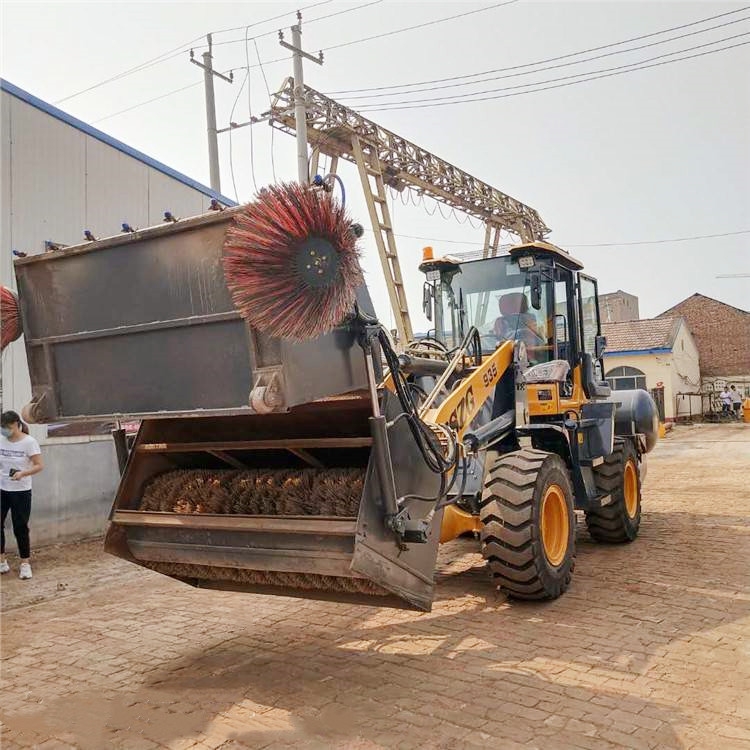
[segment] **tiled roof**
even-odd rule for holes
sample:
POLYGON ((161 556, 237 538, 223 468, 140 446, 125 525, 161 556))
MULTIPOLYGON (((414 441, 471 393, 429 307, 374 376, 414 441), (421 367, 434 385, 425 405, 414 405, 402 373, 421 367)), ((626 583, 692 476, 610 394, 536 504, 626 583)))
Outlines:
POLYGON ((672 347, 682 321, 680 317, 636 320, 632 321, 602 324, 602 332, 607 338, 606 353, 638 351, 663 350, 670 350, 672 347))

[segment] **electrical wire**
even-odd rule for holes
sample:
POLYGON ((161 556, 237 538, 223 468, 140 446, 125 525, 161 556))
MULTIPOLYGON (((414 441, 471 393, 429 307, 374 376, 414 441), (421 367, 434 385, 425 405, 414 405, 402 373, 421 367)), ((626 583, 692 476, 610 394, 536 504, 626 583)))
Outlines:
POLYGON ((585 248, 590 247, 594 248, 599 247, 627 246, 648 245, 672 243, 720 238, 746 234, 750 234, 750 229, 740 230, 725 233, 691 236, 656 240, 634 241, 614 243, 576 244, 566 244, 566 247, 585 248))
POLYGON ((203 38, 199 37, 148 60, 138 65, 134 66, 111 77, 89 86, 54 102, 55 105, 58 105, 104 85, 145 69, 178 56, 190 49, 191 44, 203 38))
POLYGON ((352 45, 384 38, 410 31, 428 27, 449 21, 454 20, 501 7, 517 3, 520 0, 504 0, 504 2, 500 2, 486 7, 472 10, 450 16, 437 19, 410 26, 397 29, 366 37, 325 47, 326 52, 347 47, 352 45))
MULTIPOLYGON (((92 122, 99 122, 126 113, 142 106, 144 106, 195 86, 199 85, 203 81, 199 81, 192 84, 168 91, 156 97, 143 101, 121 110, 107 115, 92 122)), ((330 18, 378 4, 382 3, 385 0, 372 0, 367 3, 338 11, 337 12, 305 21, 308 25, 313 22, 330 18)), ((274 31, 258 35, 254 37, 244 38, 221 42, 215 42, 213 46, 219 46, 225 44, 236 43, 242 41, 255 41, 263 37, 271 35, 275 35, 278 31, 274 31)), ((259 56, 258 64, 246 65, 247 69, 261 68, 265 65, 286 61, 290 59, 289 55, 282 57, 267 61, 261 61, 259 56)), ((242 68, 232 68, 223 72, 226 73, 234 72, 242 68)), ((87 89, 88 91, 106 82, 101 82, 87 89)), ((189 45, 181 51, 183 52, 190 48, 189 45)), ((129 73, 125 72, 117 77, 121 77, 129 73)))
POLYGON ((125 113, 146 105, 163 99, 171 96, 175 94, 200 85, 203 84, 203 79, 195 82, 169 91, 160 95, 138 103, 118 111, 92 121, 93 124, 100 122, 125 113))
MULTIPOLYGON (((520 0, 506 0, 504 2, 447 17, 442 18, 407 27, 398 28, 381 34, 355 39, 335 45, 321 48, 324 51, 329 51, 399 34, 404 32, 418 29, 438 24, 488 10, 505 5, 514 4, 520 0)), ((384 0, 375 0, 367 3, 324 16, 305 21, 306 25, 318 21, 381 3, 384 0)), ((286 56, 263 61, 263 64, 268 65, 287 61, 290 56, 286 56)), ((216 44, 226 44, 235 43, 242 40, 232 40, 221 42, 216 44)))
MULTIPOLYGON (((251 28, 282 18, 291 14, 294 11, 288 10, 285 12, 248 25, 221 29, 210 32, 212 34, 218 34, 241 30, 246 31, 251 28)), ((299 12, 331 3, 334 0, 322 0, 322 1, 303 6, 298 9, 299 12)), ((270 33, 276 33, 275 31, 270 33)))
MULTIPOLYGON (((409 95, 431 91, 459 87, 471 86, 492 81, 531 75, 552 70, 581 64, 617 55, 625 54, 663 44, 750 20, 750 16, 748 16, 701 30, 638 46, 581 59, 535 69, 518 72, 471 81, 419 88, 413 88, 407 91, 403 91, 374 94, 363 94, 346 98, 347 100, 380 98, 397 96, 405 94, 409 95)), ((677 54, 735 38, 735 36, 726 38, 695 47, 688 48, 663 55, 659 57, 677 54)), ((513 66, 516 67, 530 67, 537 63, 529 63, 524 66, 513 66)), ((646 60, 660 59, 655 57, 646 60)), ((472 92, 478 94, 487 92, 472 92)))
MULTIPOLYGON (((638 241, 579 244, 560 242, 560 246, 567 248, 589 248, 630 246, 664 244, 711 239, 750 234, 750 229, 725 233, 701 235, 664 239, 638 241)), ((477 242, 425 236, 418 236, 403 234, 395 234, 396 238, 411 239, 429 242, 452 244, 484 246, 485 242, 477 242)), ((365 228, 366 231, 371 232, 371 228, 365 228)))
MULTIPOLYGON (((233 145, 233 130, 230 124, 230 129, 228 131, 228 144, 230 168, 230 173, 236 202, 239 204, 239 199, 234 170, 233 145)), ((234 113, 240 97, 245 86, 247 83, 249 86, 249 70, 248 70, 240 86, 232 106, 230 113, 230 123, 233 121, 234 113)))
MULTIPOLYGON (((644 65, 636 63, 630 65, 607 69, 614 72, 593 71, 551 80, 558 81, 588 75, 589 77, 574 81, 568 80, 562 83, 509 93, 484 96, 478 96, 478 92, 461 98, 452 97, 418 100, 425 103, 418 103, 397 102, 381 105, 372 105, 359 107, 357 112, 386 111, 438 107, 451 105, 481 102, 530 94, 566 87, 590 81, 602 79, 697 58, 745 46, 750 42, 741 42, 735 44, 682 57, 644 65), (603 73, 589 76, 591 72, 603 73), (628 66, 630 70, 621 70, 628 66), (444 101, 449 98, 454 101, 444 101)), ((546 80, 534 83, 500 89, 495 91, 508 91, 512 89, 525 88, 548 82, 546 80)), ((744 36, 748 33, 737 36, 744 36)))
MULTIPOLYGON (((369 2, 356 6, 343 9, 330 14, 310 19, 305 19, 304 24, 307 26, 318 21, 324 20, 382 3, 385 0, 371 0, 369 2)), ((226 40, 214 43, 214 46, 219 46, 233 44, 243 41, 243 39, 235 39, 231 40, 226 40)), ((275 30, 258 35, 251 39, 258 39, 275 35, 279 32, 275 30)), ((264 65, 288 59, 289 56, 268 61, 264 61, 264 65)))
MULTIPOLYGON (((58 100, 52 103, 57 105, 112 82, 135 73, 179 56, 190 49, 197 42, 203 40, 205 36, 200 36, 130 68, 58 100)), ((287 11, 281 14, 255 22, 245 27, 237 27, 219 30, 209 33, 216 34, 242 29, 248 29, 289 15, 292 11, 287 11)), ((300 11, 328 4, 334 0, 325 0, 300 8, 300 11)), ((198 49, 206 48, 207 44, 201 44, 194 47, 198 49)), ((264 36, 276 34, 276 29, 263 35, 264 36)), ((214 46, 226 43, 224 42, 215 42, 214 46)))
MULTIPOLYGON (((262 62, 261 62, 259 50, 256 40, 253 40, 257 58, 262 76, 269 100, 269 106, 271 103, 272 96, 271 94, 268 82, 262 62)), ((274 140, 275 128, 271 128, 270 143, 270 156, 273 181, 277 182, 275 164, 275 145, 274 140)))
MULTIPOLYGON (((249 121, 252 123, 253 118, 252 113, 252 101, 250 81, 250 69, 249 46, 249 41, 247 37, 247 28, 245 34, 245 52, 248 87, 247 91, 248 99, 248 109, 249 121)), ((254 128, 251 123, 250 128, 250 153, 251 175, 255 193, 258 192, 255 170, 254 147, 254 128)))
POLYGON ((329 95, 357 93, 415 86, 421 86, 438 83, 485 75, 539 65, 543 65, 576 56, 642 40, 655 36, 687 28, 748 10, 750 6, 746 6, 742 8, 702 19, 689 23, 676 26, 623 40, 537 61, 508 67, 493 69, 482 72, 402 84, 353 89, 331 91, 329 95))

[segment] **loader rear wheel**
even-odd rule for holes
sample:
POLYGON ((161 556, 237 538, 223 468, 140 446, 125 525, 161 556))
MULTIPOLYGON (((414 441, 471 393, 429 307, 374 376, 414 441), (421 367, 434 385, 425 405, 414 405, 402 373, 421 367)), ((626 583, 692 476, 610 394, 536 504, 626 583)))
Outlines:
POLYGON ((572 485, 566 464, 558 455, 524 447, 518 451, 498 456, 488 469, 480 508, 482 553, 488 564, 494 582, 509 596, 520 599, 556 599, 566 590, 570 582, 575 560, 575 522, 572 485))
POLYGON ((598 490, 611 495, 611 501, 606 505, 586 512, 586 521, 590 535, 597 541, 614 543, 631 542, 637 537, 641 518, 641 484, 638 458, 632 442, 628 440, 616 439, 613 452, 602 464, 594 470, 595 479, 598 490))

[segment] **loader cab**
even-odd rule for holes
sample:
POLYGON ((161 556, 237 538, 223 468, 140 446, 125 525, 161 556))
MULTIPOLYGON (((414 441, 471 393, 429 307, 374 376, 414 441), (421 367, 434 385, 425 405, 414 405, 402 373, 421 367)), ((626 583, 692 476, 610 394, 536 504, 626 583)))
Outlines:
POLYGON ((457 346, 473 325, 479 331, 483 355, 489 355, 504 341, 511 340, 524 343, 529 365, 536 365, 563 360, 569 364, 569 372, 565 382, 561 384, 562 395, 573 398, 576 390, 582 391, 576 400, 605 397, 602 357, 605 342, 601 334, 596 280, 581 273, 582 264, 560 248, 545 242, 534 242, 513 247, 507 255, 471 260, 450 257, 435 259, 426 258, 420 267, 426 274, 425 307, 431 301, 435 336, 450 349, 457 346))

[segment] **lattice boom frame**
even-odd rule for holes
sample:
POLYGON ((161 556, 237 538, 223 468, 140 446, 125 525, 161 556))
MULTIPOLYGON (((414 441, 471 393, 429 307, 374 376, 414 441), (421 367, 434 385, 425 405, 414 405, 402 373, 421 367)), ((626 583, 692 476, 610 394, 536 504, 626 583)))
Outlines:
MULTIPOLYGON (((427 195, 464 212, 488 224, 501 227, 519 236, 522 242, 543 239, 550 231, 536 210, 500 191, 411 142, 397 135, 315 90, 305 86, 307 114, 308 141, 322 153, 356 163, 351 140, 353 135, 357 135, 366 158, 376 157, 385 168, 385 182, 399 191, 408 188, 427 195)), ((293 108, 294 81, 289 77, 273 98, 269 117, 271 126, 293 135, 295 131, 293 108)))

